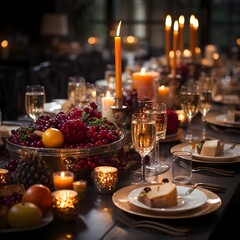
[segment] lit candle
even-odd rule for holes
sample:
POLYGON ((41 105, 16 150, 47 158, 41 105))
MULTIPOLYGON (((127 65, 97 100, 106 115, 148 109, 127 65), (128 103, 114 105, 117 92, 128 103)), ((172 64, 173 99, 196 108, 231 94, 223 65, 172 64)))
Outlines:
POLYGON ((73 187, 74 174, 72 172, 66 171, 61 171, 53 173, 53 182, 55 190, 62 189, 72 189, 73 187))
POLYGON ((7 185, 8 183, 8 177, 9 171, 6 169, 0 169, 0 186, 7 185))
POLYGON ((55 219, 61 222, 72 222, 76 220, 77 219, 78 211, 78 194, 76 191, 72 190, 57 190, 59 191, 54 191, 52 194, 52 204, 53 214, 55 219))
POLYGON ((121 21, 120 21, 118 26, 116 35, 114 39, 115 41, 115 69, 116 87, 116 98, 122 98, 122 67, 121 50, 121 37, 119 37, 121 24, 121 21))
POLYGON ((1 43, 1 56, 3 60, 7 60, 9 57, 9 52, 8 45, 9 45, 7 40, 3 40, 1 43))
POLYGON ((181 54, 183 54, 184 48, 184 27, 185 19, 183 15, 182 14, 179 18, 179 47, 181 54))
POLYGON ((132 75, 132 88, 137 90, 139 100, 140 99, 153 99, 154 95, 154 88, 155 80, 156 82, 159 78, 159 73, 157 72, 152 71, 146 72, 144 68, 143 69, 142 67, 141 72, 134 72, 132 75))
POLYGON ((196 55, 196 48, 198 44, 197 41, 197 35, 199 24, 198 20, 199 19, 195 18, 193 24, 193 52, 194 50, 193 54, 194 56, 193 55, 194 59, 196 55))
POLYGON ((170 66, 170 61, 169 57, 170 47, 171 37, 170 33, 171 35, 170 29, 171 31, 172 20, 170 15, 168 15, 166 16, 165 25, 165 52, 167 65, 170 66))
POLYGON ((177 53, 178 33, 179 26, 178 25, 178 21, 175 21, 174 24, 173 39, 173 50, 174 54, 173 65, 172 73, 174 77, 176 75, 177 61, 177 53))
POLYGON ((96 190, 99 193, 107 194, 108 193, 112 193, 116 188, 118 180, 118 169, 114 167, 108 166, 100 166, 94 168, 93 177, 94 182, 96 190))
POLYGON ((169 94, 170 90, 168 86, 160 85, 162 86, 158 87, 158 101, 161 102, 165 103, 167 106, 168 108, 169 106, 169 94))
POLYGON ((193 27, 195 19, 195 17, 196 16, 192 15, 190 17, 190 25, 189 32, 190 30, 189 35, 190 39, 189 40, 189 47, 193 58, 194 54, 194 32, 193 27))
POLYGON ((102 109, 102 117, 106 117, 109 121, 113 121, 113 112, 111 107, 114 106, 115 100, 114 102, 114 97, 111 95, 109 91, 108 90, 106 94, 103 98, 102 96, 102 103, 101 101, 102 109))

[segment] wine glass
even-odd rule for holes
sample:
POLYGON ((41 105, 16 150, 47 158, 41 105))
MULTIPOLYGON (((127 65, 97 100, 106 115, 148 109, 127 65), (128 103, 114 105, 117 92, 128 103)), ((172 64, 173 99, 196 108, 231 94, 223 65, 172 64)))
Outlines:
POLYGON ((25 107, 26 113, 33 119, 34 123, 38 117, 44 112, 44 104, 46 101, 45 90, 44 86, 40 85, 28 85, 26 86, 25 95, 25 107))
POLYGON ((191 85, 183 85, 181 88, 180 92, 181 106, 183 110, 186 115, 188 120, 188 124, 186 134, 184 140, 187 142, 192 142, 194 139, 192 132, 192 125, 191 127, 192 118, 198 113, 199 99, 199 86, 198 84, 195 84, 191 85))
POLYGON ((165 103, 149 103, 144 106, 144 112, 151 113, 155 115, 156 123, 156 139, 153 151, 153 160, 147 167, 147 168, 154 169, 156 174, 162 173, 163 172, 170 168, 169 167, 163 160, 161 157, 160 150, 160 140, 166 138, 167 120, 167 108, 165 103))
POLYGON ((140 154, 141 158, 141 180, 137 183, 147 183, 147 182, 145 178, 145 157, 153 148, 155 143, 156 135, 156 125, 155 116, 152 114, 141 112, 143 113, 136 113, 132 114, 131 123, 131 133, 132 143, 135 150, 140 154))
POLYGON ((199 91, 200 89, 199 96, 199 111, 202 115, 202 124, 203 122, 202 131, 202 140, 206 140, 206 116, 209 111, 210 111, 212 103, 212 89, 211 78, 207 77, 204 77, 200 79, 200 84, 199 91))

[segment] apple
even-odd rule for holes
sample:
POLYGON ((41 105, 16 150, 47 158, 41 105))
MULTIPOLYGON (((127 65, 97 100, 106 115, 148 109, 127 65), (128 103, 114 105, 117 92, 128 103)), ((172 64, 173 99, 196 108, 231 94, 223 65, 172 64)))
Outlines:
POLYGON ((27 188, 22 197, 22 202, 28 202, 33 203, 39 207, 41 209, 43 216, 45 216, 47 212, 51 209, 52 205, 52 195, 50 189, 46 186, 42 184, 35 184, 27 188))
POLYGON ((16 229, 32 227, 39 225, 42 222, 43 216, 41 211, 39 207, 32 203, 24 203, 20 202, 22 203, 17 203, 11 206, 8 212, 7 217, 8 224, 9 224, 11 228, 18 228, 16 229))

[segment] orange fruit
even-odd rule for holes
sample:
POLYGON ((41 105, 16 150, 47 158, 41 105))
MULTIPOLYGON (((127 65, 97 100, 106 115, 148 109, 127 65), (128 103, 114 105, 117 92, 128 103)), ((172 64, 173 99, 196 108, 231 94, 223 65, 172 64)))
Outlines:
POLYGON ((47 128, 43 133, 42 137, 42 141, 43 143, 46 148, 55 148, 62 147, 64 143, 64 137, 63 133, 59 130, 55 128, 47 128))

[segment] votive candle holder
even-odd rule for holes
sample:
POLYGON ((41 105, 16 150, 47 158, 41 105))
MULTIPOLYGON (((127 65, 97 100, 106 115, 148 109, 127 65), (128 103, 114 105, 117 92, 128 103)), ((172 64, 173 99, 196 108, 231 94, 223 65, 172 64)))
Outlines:
POLYGON ((55 190, 66 189, 73 189, 74 173, 69 171, 61 171, 57 172, 54 172, 53 175, 53 180, 54 188, 55 190))
POLYGON ((76 191, 72 190, 57 190, 52 193, 52 207, 54 218, 58 221, 66 223, 74 222, 77 218, 78 212, 78 194, 76 191))
POLYGON ((87 181, 83 180, 80 180, 73 182, 73 190, 75 190, 78 194, 78 199, 79 201, 83 201, 85 199, 87 187, 87 181))
POLYGON ((0 169, 0 186, 7 185, 8 183, 9 171, 6 169, 0 169))
POLYGON ((98 193, 105 194, 109 194, 114 192, 117 186, 118 180, 118 169, 114 167, 108 166, 98 166, 100 167, 95 167, 93 173, 93 179, 95 188, 98 193))

